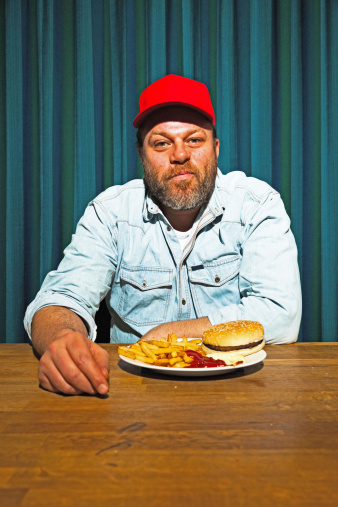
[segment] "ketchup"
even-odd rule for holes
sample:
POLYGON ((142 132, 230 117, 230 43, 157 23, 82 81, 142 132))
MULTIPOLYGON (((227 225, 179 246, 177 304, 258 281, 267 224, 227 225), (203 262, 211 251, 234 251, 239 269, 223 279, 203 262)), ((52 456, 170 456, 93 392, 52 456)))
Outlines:
POLYGON ((219 359, 214 359, 211 357, 202 356, 199 352, 192 350, 186 350, 185 353, 190 357, 194 359, 195 360, 186 367, 189 368, 206 368, 217 367, 226 366, 226 364, 223 360, 219 359))

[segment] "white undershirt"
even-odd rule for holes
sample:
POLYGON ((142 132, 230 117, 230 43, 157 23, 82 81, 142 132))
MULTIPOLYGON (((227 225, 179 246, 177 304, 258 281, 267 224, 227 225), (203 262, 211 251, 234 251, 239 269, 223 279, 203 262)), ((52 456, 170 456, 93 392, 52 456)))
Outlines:
POLYGON ((180 243, 183 252, 184 250, 190 241, 194 233, 197 226, 197 224, 194 224, 192 228, 187 231, 183 232, 173 229, 175 232, 180 243))
POLYGON ((181 245, 182 251, 184 251, 193 236, 194 235, 201 217, 205 208, 203 205, 202 207, 196 218, 194 223, 192 227, 188 231, 182 232, 177 230, 173 228, 181 245))

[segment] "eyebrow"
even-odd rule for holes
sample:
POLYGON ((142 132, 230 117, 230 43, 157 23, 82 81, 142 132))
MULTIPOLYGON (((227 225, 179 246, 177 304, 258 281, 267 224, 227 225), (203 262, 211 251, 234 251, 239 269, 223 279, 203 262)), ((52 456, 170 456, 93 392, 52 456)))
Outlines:
MULTIPOLYGON (((168 133, 163 131, 155 131, 150 134, 150 138, 153 136, 157 135, 165 137, 169 137, 172 136, 168 133)), ((198 129, 194 129, 188 132, 186 137, 192 135, 197 132, 201 132, 203 130, 200 128, 196 128, 198 129)))

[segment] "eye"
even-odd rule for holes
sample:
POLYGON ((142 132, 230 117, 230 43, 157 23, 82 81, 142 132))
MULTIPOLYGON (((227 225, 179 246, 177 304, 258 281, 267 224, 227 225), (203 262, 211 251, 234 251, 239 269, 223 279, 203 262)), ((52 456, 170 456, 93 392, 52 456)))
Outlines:
POLYGON ((169 141, 165 140, 157 140, 159 141, 155 141, 153 145, 155 150, 159 150, 160 151, 167 149, 170 144, 169 141))
POLYGON ((202 139, 198 138, 190 138, 188 141, 189 144, 195 146, 200 144, 201 142, 202 144, 202 139))

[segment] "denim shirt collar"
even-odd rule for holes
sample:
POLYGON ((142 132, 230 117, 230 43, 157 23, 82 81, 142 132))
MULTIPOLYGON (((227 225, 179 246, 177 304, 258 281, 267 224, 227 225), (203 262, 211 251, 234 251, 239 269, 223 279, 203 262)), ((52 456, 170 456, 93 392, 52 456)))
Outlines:
POLYGON ((143 218, 145 222, 150 221, 154 215, 158 214, 162 214, 162 212, 158 205, 154 202, 150 195, 146 192, 145 194, 145 198, 143 208, 143 218))

